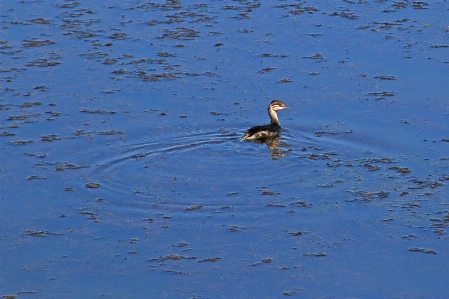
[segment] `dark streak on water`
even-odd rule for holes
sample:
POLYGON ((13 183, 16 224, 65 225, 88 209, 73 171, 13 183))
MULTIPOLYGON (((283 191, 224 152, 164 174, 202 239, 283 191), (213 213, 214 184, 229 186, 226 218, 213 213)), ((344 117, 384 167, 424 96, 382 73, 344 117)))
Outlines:
POLYGON ((445 23, 449 6, 444 2, 398 1, 345 1, 341 2, 297 1, 217 1, 203 2, 165 1, 153 2, 131 1, 86 2, 82 1, 3 1, 0 5, 0 162, 1 258, 0 295, 7 297, 214 298, 344 297, 359 298, 445 298, 449 290, 447 282, 447 228, 449 221, 448 93, 449 25, 445 23), (266 145, 242 141, 242 134, 248 127, 267 121, 266 106, 277 97, 293 108, 279 113, 284 130, 280 139, 266 145))

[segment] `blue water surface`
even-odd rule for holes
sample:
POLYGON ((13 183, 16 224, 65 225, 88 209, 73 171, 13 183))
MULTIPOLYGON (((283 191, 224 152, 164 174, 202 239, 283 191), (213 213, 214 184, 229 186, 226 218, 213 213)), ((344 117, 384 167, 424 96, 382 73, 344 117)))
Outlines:
POLYGON ((114 1, 4 1, 0 4, 0 198, 1 224, 0 295, 13 298, 446 298, 449 290, 446 277, 449 178, 448 135, 449 100, 447 92, 449 54, 447 2, 389 1, 114 1), (278 113, 283 130, 280 138, 266 145, 242 140, 247 128, 268 122, 267 105, 278 98, 291 108, 278 113))

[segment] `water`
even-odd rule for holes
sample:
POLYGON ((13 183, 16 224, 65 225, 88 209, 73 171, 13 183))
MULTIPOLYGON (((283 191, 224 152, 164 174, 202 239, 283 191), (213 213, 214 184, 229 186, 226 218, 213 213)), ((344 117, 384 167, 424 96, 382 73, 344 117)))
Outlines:
POLYGON ((172 1, 91 3, 80 1, 57 1, 50 4, 39 1, 5 2, 1 4, 0 162, 2 230, 0 295, 33 298, 73 297, 176 298, 277 298, 286 296, 312 298, 444 298, 448 291, 446 280, 448 203, 448 99, 446 89, 448 60, 446 3, 400 2, 373 2, 213 1, 209 3, 172 1), (278 112, 284 130, 279 140, 268 145, 242 141, 245 129, 267 122, 266 107, 272 99, 280 99, 292 108, 278 112))

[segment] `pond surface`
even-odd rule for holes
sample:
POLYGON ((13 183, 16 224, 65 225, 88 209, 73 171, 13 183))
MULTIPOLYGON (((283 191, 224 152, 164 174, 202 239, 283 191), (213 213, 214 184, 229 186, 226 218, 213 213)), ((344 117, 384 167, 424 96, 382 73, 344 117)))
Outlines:
POLYGON ((5 1, 0 4, 0 166, 1 254, 0 295, 9 298, 446 298, 449 288, 447 281, 449 206, 449 98, 446 85, 449 80, 449 6, 446 2, 390 1, 130 1, 5 1), (280 138, 266 145, 242 140, 247 128, 268 122, 267 105, 277 98, 292 108, 278 112, 283 131, 280 138))

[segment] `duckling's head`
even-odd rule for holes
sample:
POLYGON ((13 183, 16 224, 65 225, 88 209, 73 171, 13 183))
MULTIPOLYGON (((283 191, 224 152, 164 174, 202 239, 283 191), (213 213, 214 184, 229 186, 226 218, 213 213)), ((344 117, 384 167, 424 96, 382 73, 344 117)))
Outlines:
POLYGON ((271 110, 277 111, 278 110, 289 108, 288 106, 283 103, 284 102, 277 100, 275 100, 270 103, 269 108, 271 110))

